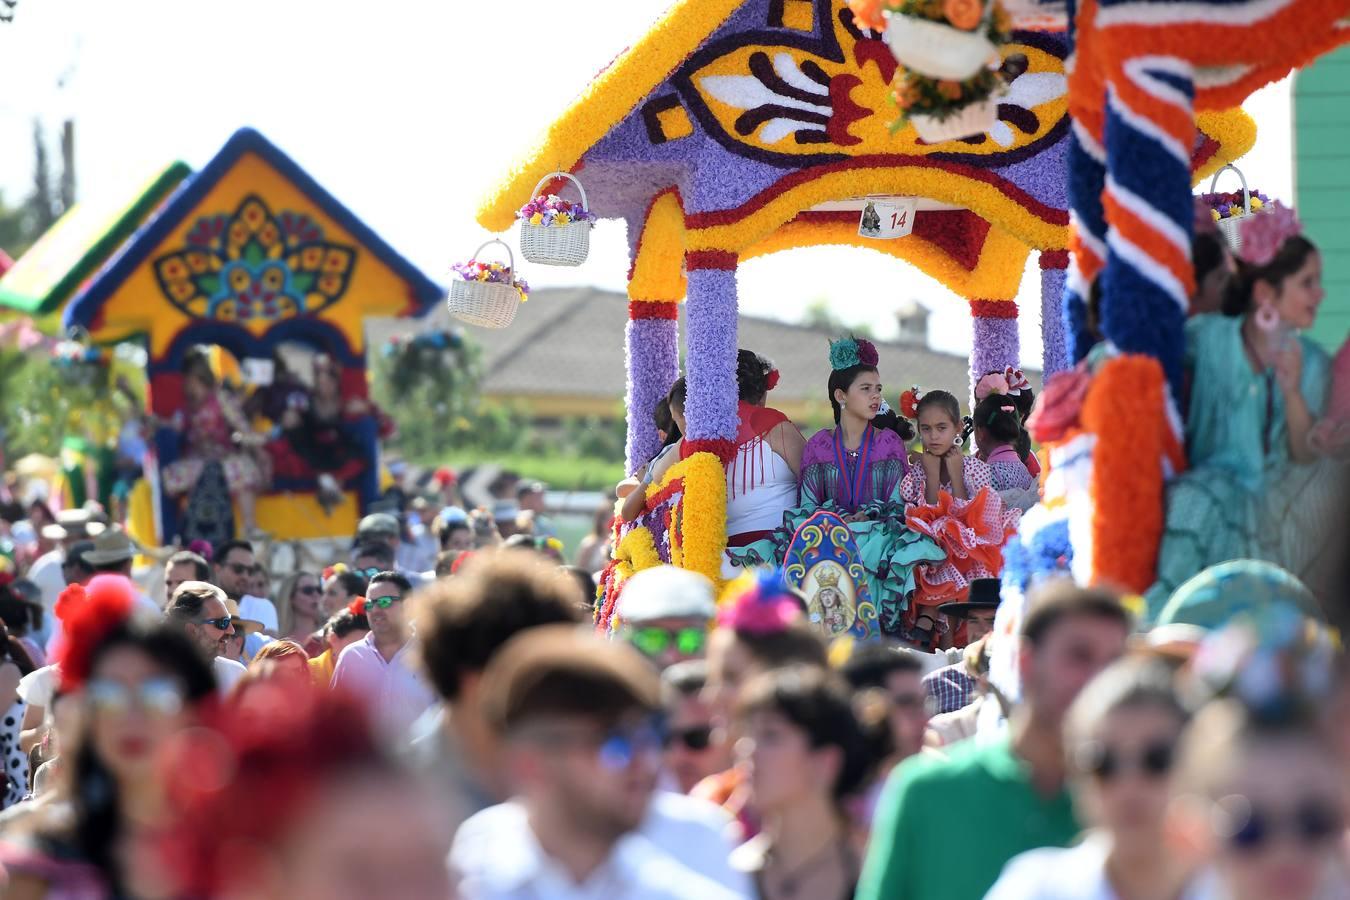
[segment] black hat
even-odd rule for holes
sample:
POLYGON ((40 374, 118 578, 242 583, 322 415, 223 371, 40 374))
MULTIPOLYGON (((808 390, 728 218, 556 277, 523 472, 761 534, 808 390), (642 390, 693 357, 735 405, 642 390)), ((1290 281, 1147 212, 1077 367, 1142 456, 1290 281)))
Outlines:
POLYGON ((943 604, 938 607, 940 613, 955 618, 963 618, 972 611, 997 609, 1001 601, 1000 589, 1001 581, 996 578, 979 578, 971 581, 967 599, 943 604))

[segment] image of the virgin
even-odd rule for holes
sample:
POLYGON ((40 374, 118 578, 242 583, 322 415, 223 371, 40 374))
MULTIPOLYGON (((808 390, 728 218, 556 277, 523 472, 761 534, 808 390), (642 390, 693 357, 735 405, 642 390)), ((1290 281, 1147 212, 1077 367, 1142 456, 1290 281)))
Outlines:
POLYGON ((876 210, 873 202, 868 201, 865 207, 861 218, 860 227, 860 233, 865 236, 874 236, 880 233, 881 221, 880 216, 876 210))
POLYGON ((849 630, 856 618, 856 589, 852 579, 842 567, 833 562, 822 562, 809 571, 803 585, 808 591, 807 599, 809 620, 831 633, 838 633, 849 630))

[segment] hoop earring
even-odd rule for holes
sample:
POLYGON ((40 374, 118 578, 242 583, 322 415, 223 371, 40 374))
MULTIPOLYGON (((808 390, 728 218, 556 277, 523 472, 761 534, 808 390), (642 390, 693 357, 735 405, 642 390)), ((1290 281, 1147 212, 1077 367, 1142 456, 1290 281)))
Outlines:
POLYGON ((958 447, 962 447, 964 443, 964 437, 959 434, 954 438, 954 446, 958 447))
POLYGON ((1254 323, 1258 329, 1264 332, 1271 333, 1278 329, 1280 323, 1280 319, 1278 314, 1273 307, 1265 304, 1260 304, 1254 314, 1254 323))

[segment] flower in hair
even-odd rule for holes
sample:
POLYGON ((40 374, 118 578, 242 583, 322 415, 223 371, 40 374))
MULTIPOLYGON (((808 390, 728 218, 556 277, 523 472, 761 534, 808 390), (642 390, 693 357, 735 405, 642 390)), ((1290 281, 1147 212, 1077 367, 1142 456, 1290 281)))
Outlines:
POLYGON ((801 601, 789 590, 780 571, 765 569, 755 573, 747 572, 730 583, 723 595, 716 621, 718 626, 730 628, 736 631, 760 635, 780 633, 803 617, 801 601))
POLYGON ((88 677, 94 650, 111 630, 131 616, 135 600, 135 589, 125 576, 107 574, 94 577, 87 586, 73 585, 66 588, 58 598, 55 610, 63 625, 63 631, 54 654, 60 669, 62 689, 71 690, 80 687, 88 677))
POLYGON ((365 616, 367 600, 364 596, 356 596, 348 603, 347 610, 354 616, 365 616))
POLYGON ((977 382, 974 392, 976 402, 981 401, 992 394, 1007 395, 1011 392, 1007 376, 1002 372, 994 372, 984 376, 977 382))
POLYGON ((1269 212, 1244 218, 1240 226, 1241 246, 1237 253, 1244 262, 1257 267, 1264 267, 1272 262, 1286 241, 1302 232, 1302 226, 1294 210, 1280 203, 1272 203, 1269 212))
POLYGON ((212 546, 208 541, 201 539, 197 539, 190 542, 187 549, 192 552, 196 553, 208 562, 213 561, 214 552, 212 546))
POLYGON ((766 388, 769 392, 773 390, 778 386, 780 379, 780 371, 776 368, 774 368, 769 371, 766 384, 766 388))
POLYGON ((830 361, 832 369, 837 371, 851 368, 859 365, 876 366, 879 361, 879 355, 874 344, 868 340, 849 337, 830 342, 830 361))
POLYGON ((1009 366, 1003 372, 1009 388, 1008 393, 1014 396, 1020 395, 1023 391, 1027 391, 1031 389, 1031 385, 1022 370, 1009 366))
POLYGON ((901 414, 905 419, 913 420, 917 418, 918 412, 917 407, 925 392, 924 392, 916 385, 901 394, 899 401, 901 414))

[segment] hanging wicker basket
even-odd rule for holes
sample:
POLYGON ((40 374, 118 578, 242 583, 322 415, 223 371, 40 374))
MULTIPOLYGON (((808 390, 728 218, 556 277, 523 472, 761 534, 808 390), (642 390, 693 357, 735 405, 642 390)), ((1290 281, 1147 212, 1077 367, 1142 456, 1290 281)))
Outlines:
POLYGON ((934 144, 987 133, 997 122, 998 101, 995 96, 985 100, 970 104, 959 111, 940 120, 932 116, 921 114, 911 114, 910 120, 920 138, 927 144, 934 144))
POLYGON ((1218 170, 1213 177, 1209 190, 1210 194, 1217 193, 1215 189, 1220 175, 1226 170, 1231 170, 1236 173, 1242 185, 1243 215, 1221 218, 1216 223, 1235 255, 1239 253, 1242 246, 1242 237, 1241 233, 1243 224, 1250 216, 1263 214, 1264 210, 1253 210, 1251 203, 1251 194, 1244 175, 1235 165, 1227 164, 1218 170))
MULTIPOLYGON (((457 280, 452 282, 447 301, 448 310, 452 316, 469 324, 487 328, 506 328, 514 319, 522 300, 520 292, 514 283, 503 283, 457 280)), ((492 244, 499 244, 506 250, 510 272, 514 281, 515 276, 514 257, 509 246, 502 241, 494 239, 483 244, 474 254, 475 261, 492 244)))
POLYGON ((973 31, 964 31, 942 22, 904 15, 890 15, 884 36, 894 56, 903 66, 929 78, 964 81, 972 77, 997 56, 997 48, 987 38, 984 25, 973 31))
MULTIPOLYGON (((522 255, 531 263, 555 266, 579 266, 588 258, 590 232, 594 222, 588 220, 570 222, 565 225, 536 225, 522 221, 520 238, 522 255)), ((548 182, 560 177, 567 179, 575 185, 580 195, 582 208, 588 210, 589 206, 585 190, 580 181, 571 174, 559 171, 549 174, 539 181, 531 195, 535 198, 548 182)))

